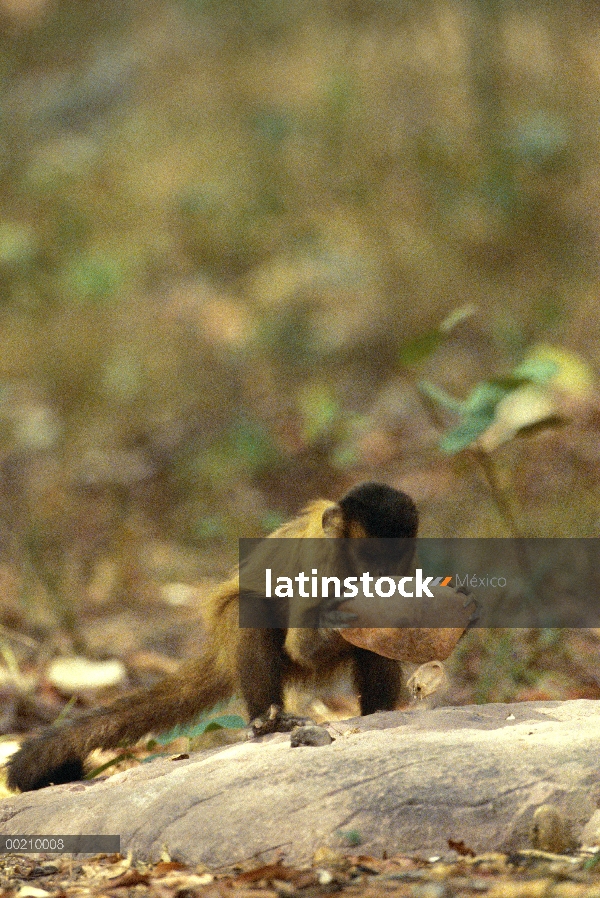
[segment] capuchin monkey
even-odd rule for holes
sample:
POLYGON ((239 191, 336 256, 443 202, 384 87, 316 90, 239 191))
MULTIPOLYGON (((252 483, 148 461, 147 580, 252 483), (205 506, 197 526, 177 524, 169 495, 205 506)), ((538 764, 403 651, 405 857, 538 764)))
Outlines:
MULTIPOLYGON (((207 605, 207 647, 202 656, 183 664, 177 673, 148 688, 138 690, 106 706, 87 712, 71 722, 51 727, 27 742, 8 760, 8 787, 28 791, 81 779, 87 755, 95 748, 114 749, 124 741, 132 743, 150 732, 159 732, 193 719, 196 715, 237 694, 243 696, 255 735, 277 731, 286 732, 307 719, 294 717, 283 710, 284 687, 289 683, 306 683, 327 678, 343 665, 350 667, 362 715, 394 709, 405 697, 399 662, 347 642, 333 625, 324 629, 318 616, 311 622, 312 628, 239 628, 240 579, 236 574, 215 591, 207 605)), ((276 538, 357 538, 410 539, 417 536, 418 518, 416 506, 408 495, 381 483, 365 483, 350 490, 338 503, 320 500, 309 505, 303 513, 270 535, 276 538)), ((325 607, 324 620, 338 625, 335 607, 325 607)))

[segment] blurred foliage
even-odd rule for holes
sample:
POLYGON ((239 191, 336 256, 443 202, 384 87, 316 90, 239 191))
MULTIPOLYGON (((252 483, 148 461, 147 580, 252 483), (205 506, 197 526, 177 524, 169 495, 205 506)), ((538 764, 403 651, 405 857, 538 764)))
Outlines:
POLYGON ((508 531, 497 497, 507 499, 534 535, 598 535, 599 409, 595 372, 600 358, 598 303, 600 16, 592 3, 429 0, 415 5, 392 0, 99 0, 0 0, 0 578, 4 587, 3 623, 54 630, 58 619, 76 643, 80 607, 147 600, 168 577, 194 579, 189 566, 172 560, 191 547, 199 571, 217 574, 234 560, 235 538, 267 532, 317 493, 333 495, 364 476, 385 480, 409 490, 420 503, 424 534, 499 535, 508 531), (473 448, 493 463, 493 481, 472 459, 473 448), (537 420, 564 425, 535 431, 537 420))
POLYGON ((483 381, 477 384, 466 399, 461 401, 449 396, 446 392, 427 381, 421 382, 420 387, 425 396, 446 410, 458 415, 460 423, 441 438, 440 448, 449 454, 454 454, 471 445, 488 430, 497 418, 498 406, 522 387, 529 384, 546 384, 557 372, 557 366, 550 362, 531 362, 521 365, 505 378, 483 381))

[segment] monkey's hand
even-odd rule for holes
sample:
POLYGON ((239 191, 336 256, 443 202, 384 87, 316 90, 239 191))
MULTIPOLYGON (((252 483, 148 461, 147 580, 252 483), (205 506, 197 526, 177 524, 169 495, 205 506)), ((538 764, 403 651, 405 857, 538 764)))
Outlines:
POLYGON ((474 626, 479 621, 481 610, 481 604, 477 600, 472 592, 469 591, 467 587, 461 585, 461 586, 456 589, 456 593, 464 595, 466 598, 462 607, 467 608, 472 604, 472 609, 467 626, 467 630, 474 626))
POLYGON ((349 600, 341 597, 332 597, 324 600, 319 607, 316 627, 321 628, 342 628, 351 624, 358 619, 358 615, 354 613, 339 611, 339 605, 349 600))
POLYGON ((248 735, 248 739, 277 732, 287 733, 292 731, 295 727, 301 726, 315 725, 314 721, 310 718, 297 716, 283 712, 282 709, 275 705, 271 705, 266 716, 256 718, 251 722, 248 735))

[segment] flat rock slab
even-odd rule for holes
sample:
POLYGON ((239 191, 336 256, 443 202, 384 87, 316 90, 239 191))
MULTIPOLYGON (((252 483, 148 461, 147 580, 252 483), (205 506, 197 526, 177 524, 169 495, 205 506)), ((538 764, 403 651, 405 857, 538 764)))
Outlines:
POLYGON ((217 867, 256 856, 258 860, 269 860, 269 852, 279 848, 290 863, 309 861, 317 848, 328 845, 337 849, 362 840, 355 851, 366 854, 417 852, 426 856, 448 852, 448 839, 462 841, 477 852, 528 847, 527 835, 534 809, 544 803, 556 804, 572 821, 576 837, 597 808, 600 791, 600 701, 577 701, 482 705, 409 712, 384 713, 332 724, 335 740, 330 746, 290 748, 289 736, 279 735, 192 755, 189 760, 158 760, 103 780, 54 787, 0 801, 0 831, 4 834, 121 834, 121 852, 132 851, 136 858, 156 860, 165 845, 173 858, 217 867))

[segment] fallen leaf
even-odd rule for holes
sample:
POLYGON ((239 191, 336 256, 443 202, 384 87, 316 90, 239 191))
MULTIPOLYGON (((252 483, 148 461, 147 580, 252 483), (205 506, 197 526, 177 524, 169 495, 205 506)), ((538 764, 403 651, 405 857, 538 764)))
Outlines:
POLYGON ((51 893, 43 889, 34 886, 24 885, 16 892, 17 898, 45 898, 51 894, 51 893))
POLYGON ((126 678, 126 671, 124 665, 117 659, 95 662, 83 657, 62 657, 54 660, 50 665, 46 673, 46 679, 63 694, 71 695, 85 690, 111 687, 123 683, 126 678))
POLYGON ((236 883, 251 883, 263 880, 270 882, 274 880, 292 881, 298 877, 298 871, 280 864, 269 864, 240 874, 236 879, 236 883))
POLYGON ((447 842, 448 845, 451 850, 455 850, 461 857, 476 857, 476 852, 472 849, 465 845, 464 840, 456 841, 452 839, 448 839, 447 842))
POLYGON ((189 866, 180 862, 172 861, 167 862, 159 861, 154 868, 154 873, 159 876, 160 876, 173 871, 181 871, 189 869, 189 866))
POLYGON ((109 879, 106 884, 112 889, 115 888, 126 888, 141 884, 148 885, 151 879, 150 874, 146 873, 142 874, 137 869, 132 869, 114 879, 109 879))

